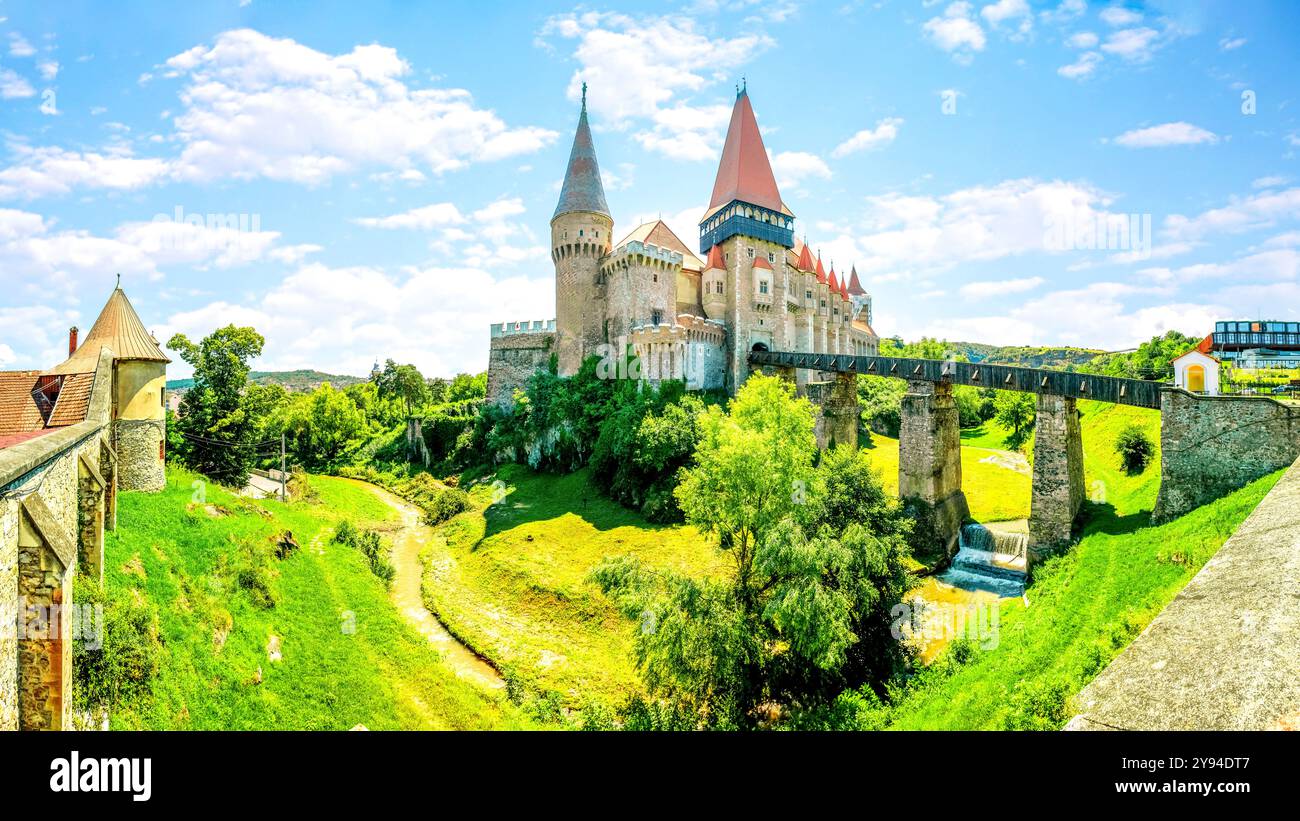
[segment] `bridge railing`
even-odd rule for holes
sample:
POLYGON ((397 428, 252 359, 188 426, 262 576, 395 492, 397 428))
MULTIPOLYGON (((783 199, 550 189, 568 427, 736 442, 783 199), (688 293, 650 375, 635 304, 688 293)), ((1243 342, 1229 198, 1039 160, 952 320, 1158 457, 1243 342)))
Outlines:
POLYGON ((894 357, 772 351, 754 351, 749 354, 748 361, 755 365, 798 368, 964 385, 1088 399, 1147 408, 1160 408, 1160 382, 1003 365, 894 357))

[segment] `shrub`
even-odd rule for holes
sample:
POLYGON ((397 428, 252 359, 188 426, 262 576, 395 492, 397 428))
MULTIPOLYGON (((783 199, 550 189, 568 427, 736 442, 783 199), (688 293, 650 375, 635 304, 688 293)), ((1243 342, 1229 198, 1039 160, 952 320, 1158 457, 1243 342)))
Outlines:
POLYGON ((78 710, 112 709, 120 704, 150 695, 163 650, 157 612, 144 598, 129 589, 101 587, 87 576, 78 576, 74 582, 74 598, 81 616, 79 625, 74 624, 73 660, 73 701, 78 710), (98 621, 98 608, 102 608, 103 622, 98 621))
POLYGON ((1120 455, 1123 468, 1129 475, 1136 475, 1145 471, 1155 453, 1155 445, 1151 438, 1144 428, 1136 423, 1131 423, 1120 431, 1116 439, 1115 450, 1120 455))
POLYGON ((461 513, 471 509, 472 503, 468 494, 464 491, 457 488, 444 488, 425 506, 425 523, 431 526, 436 526, 441 524, 461 513))
POLYGON ((396 575, 396 570, 391 561, 389 547, 377 531, 360 531, 348 521, 344 520, 336 528, 333 541, 359 550, 366 559, 369 567, 374 574, 387 585, 391 585, 396 575))

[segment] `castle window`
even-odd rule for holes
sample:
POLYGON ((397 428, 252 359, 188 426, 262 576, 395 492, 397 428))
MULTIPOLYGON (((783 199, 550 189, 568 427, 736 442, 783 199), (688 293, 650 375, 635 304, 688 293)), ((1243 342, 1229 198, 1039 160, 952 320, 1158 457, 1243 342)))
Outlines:
POLYGON ((759 283, 759 291, 761 294, 765 294, 769 293, 769 283, 765 280, 761 280, 759 283))
POLYGON ((806 299, 811 300, 813 297, 813 293, 811 290, 807 290, 806 293, 806 299))
POLYGON ((583 237, 584 235, 584 230, 580 229, 579 232, 579 237, 583 237))
POLYGON ((724 294, 724 285, 723 281, 719 280, 716 283, 716 294, 724 294))
POLYGON ((748 248, 747 251, 747 255, 751 260, 754 256, 754 249, 752 248, 748 248))
POLYGON ((769 263, 775 263, 775 253, 773 252, 769 252, 768 255, 768 259, 769 263))
POLYGON ((654 275, 653 273, 653 281, 657 283, 658 281, 658 276, 656 272, 654 275))
POLYGON ((827 305, 826 301, 827 300, 824 299, 820 300, 820 307, 824 309, 827 305))
POLYGON ((652 324, 657 326, 661 324, 662 318, 662 312, 659 310, 653 310, 652 313, 652 324))

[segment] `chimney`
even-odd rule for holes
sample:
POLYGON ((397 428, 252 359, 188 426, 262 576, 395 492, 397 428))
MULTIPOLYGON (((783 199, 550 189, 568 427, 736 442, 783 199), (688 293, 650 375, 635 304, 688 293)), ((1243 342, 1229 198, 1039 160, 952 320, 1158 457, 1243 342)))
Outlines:
POLYGON ((70 327, 69 336, 69 357, 76 353, 78 346, 78 340, 79 330, 76 326, 70 327))

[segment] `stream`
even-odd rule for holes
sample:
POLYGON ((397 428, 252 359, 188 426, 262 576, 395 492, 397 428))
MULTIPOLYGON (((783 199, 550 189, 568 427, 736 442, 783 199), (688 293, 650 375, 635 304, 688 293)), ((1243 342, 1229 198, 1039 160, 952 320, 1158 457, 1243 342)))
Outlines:
POLYGON ((423 524, 420 510, 384 488, 356 480, 348 480, 368 489, 400 515, 402 525, 392 536, 393 547, 391 559, 396 571, 390 594, 394 604, 408 621, 419 630, 441 655, 444 662, 457 676, 491 690, 502 690, 507 686, 497 670, 452 635, 424 603, 421 588, 424 567, 419 554, 433 539, 440 538, 433 529, 423 524))

